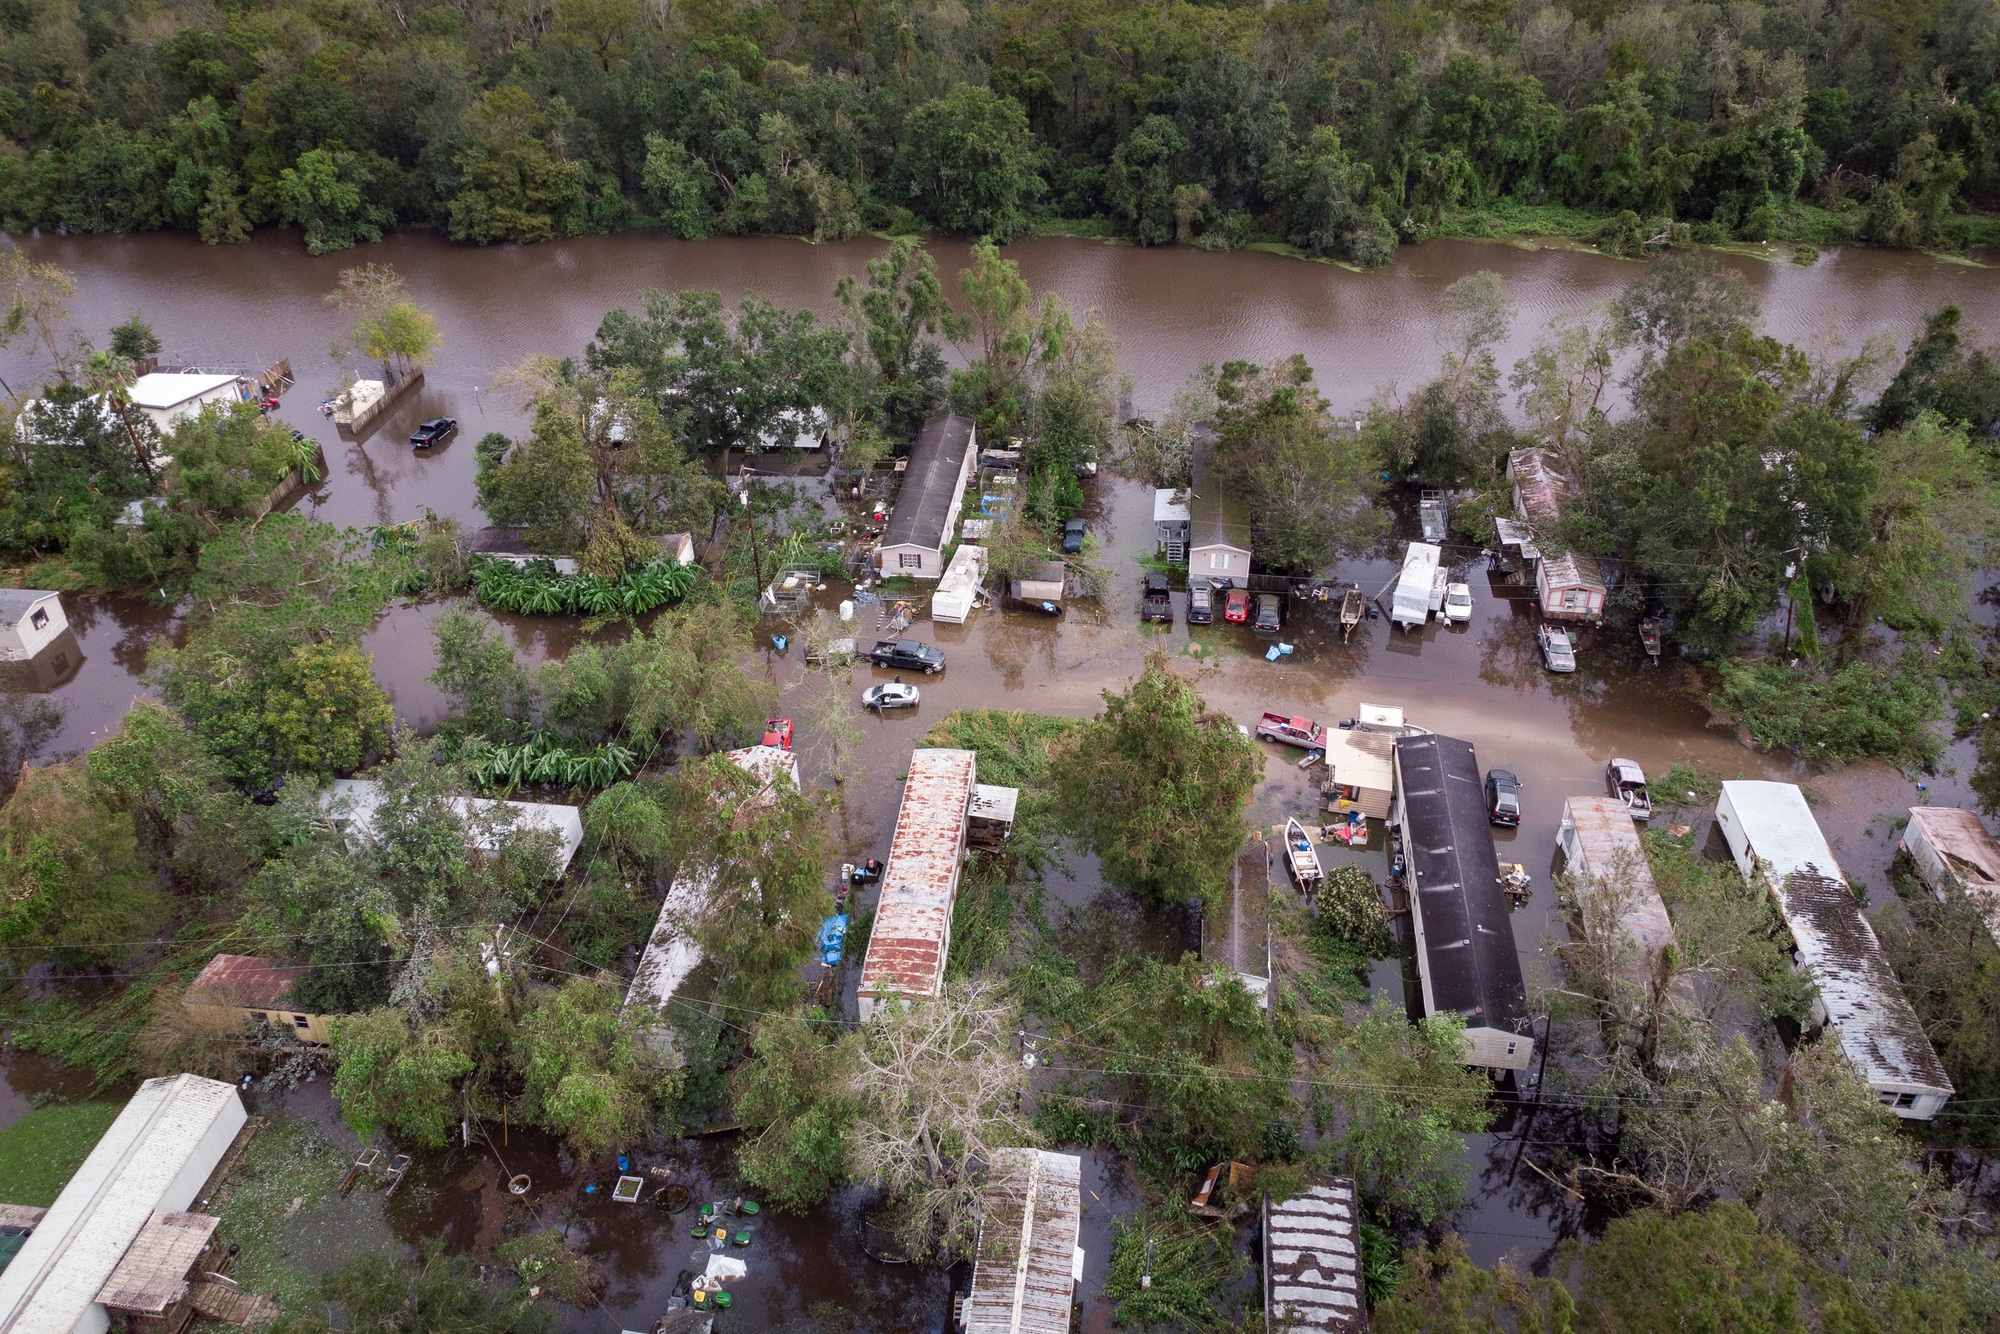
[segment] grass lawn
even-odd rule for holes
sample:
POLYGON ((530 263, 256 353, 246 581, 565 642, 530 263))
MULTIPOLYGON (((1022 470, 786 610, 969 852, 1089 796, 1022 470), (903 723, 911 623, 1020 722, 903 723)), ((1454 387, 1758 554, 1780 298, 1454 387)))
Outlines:
POLYGON ((46 1207, 51 1204, 123 1107, 106 1101, 48 1106, 35 1111, 0 1134, 0 1202, 46 1207))

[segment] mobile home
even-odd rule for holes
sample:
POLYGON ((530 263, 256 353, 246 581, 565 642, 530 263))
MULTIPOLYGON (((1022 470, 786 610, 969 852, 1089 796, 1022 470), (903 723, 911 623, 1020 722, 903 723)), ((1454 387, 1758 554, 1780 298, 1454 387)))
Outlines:
POLYGON ((858 987, 859 1018, 866 1023, 879 1004, 895 996, 913 1000, 936 998, 942 989, 954 906, 968 834, 968 818, 976 784, 976 754, 968 749, 918 749, 912 755, 858 987))
POLYGON ((1911 857, 1920 877, 1941 899, 1949 886, 1955 886, 1981 908, 1996 940, 2000 944, 2000 843, 1972 811, 1946 807, 1913 807, 1899 847, 1911 857))
POLYGON ((1396 626, 1406 629, 1421 628, 1428 620, 1433 608, 1433 595, 1441 559, 1441 548, 1431 543, 1411 542, 1408 546, 1401 571, 1393 594, 1391 618, 1396 626))
POLYGON ((1629 948, 1619 951, 1622 976, 1643 991, 1651 986, 1663 954, 1676 949, 1676 936, 1629 811, 1621 800, 1607 796, 1574 796, 1566 799, 1557 838, 1578 904, 1578 914, 1587 936, 1610 930, 1618 931, 1629 948))
POLYGON ((931 617, 934 622, 961 624, 965 622, 974 606, 982 587, 986 568, 986 549, 972 544, 963 544, 958 547, 944 573, 932 598, 931 617))
POLYGON ((1794 939, 1796 964, 1808 971, 1818 990, 1814 1020, 1833 1029, 1848 1059, 1874 1089, 1880 1102, 1905 1119, 1931 1120, 1955 1092, 1926 1033, 1884 956, 1878 940, 1797 785, 1766 781, 1723 782, 1716 818, 1740 872, 1754 885, 1760 878, 1771 888, 1794 939))
POLYGON ((1029 1148, 1006 1148, 995 1151, 980 1196, 981 1217, 975 1245, 972 1276, 964 1313, 965 1334, 1069 1334, 1075 1285, 1081 1281, 1084 1255, 1079 1243, 1081 1210, 1081 1157, 1029 1148))
POLYGON ((968 418, 954 414, 926 419, 909 456, 900 488, 875 554, 875 568, 884 578, 907 577, 936 581, 943 575, 943 551, 957 527, 965 491, 975 475, 978 455, 975 424, 968 418))
POLYGON ((1248 511, 1241 496, 1230 487, 1224 473, 1213 464, 1212 454, 1215 438, 1212 428, 1203 428, 1197 435, 1193 451, 1192 480, 1186 503, 1189 519, 1188 557, 1190 577, 1205 577, 1218 585, 1246 587, 1252 560, 1251 535, 1248 511))
POLYGON ((1302 1191, 1279 1203, 1266 1198, 1263 1205, 1263 1263, 1266 1330, 1273 1331, 1322 1331, 1326 1334, 1366 1334, 1368 1323, 1365 1286, 1361 1274, 1359 1248, 1359 1214, 1355 1183, 1349 1178, 1311 1176, 1302 1191))
POLYGON ((1463 1017, 1468 1043, 1466 1064, 1498 1070, 1519 1070, 1530 1066, 1535 1042, 1529 1036, 1525 986, 1487 814, 1482 776, 1472 744, 1455 738, 1428 734, 1398 738, 1394 747, 1396 795, 1390 818, 1403 842, 1417 962, 1425 1014, 1455 1013, 1463 1017))

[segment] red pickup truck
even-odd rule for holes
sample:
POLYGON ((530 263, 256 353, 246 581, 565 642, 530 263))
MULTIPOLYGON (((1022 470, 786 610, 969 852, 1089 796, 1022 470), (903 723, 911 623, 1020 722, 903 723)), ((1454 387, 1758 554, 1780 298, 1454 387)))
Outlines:
POLYGON ((1262 714, 1254 731, 1257 737, 1307 749, 1324 749, 1325 728, 1315 721, 1300 717, 1292 717, 1267 711, 1262 714))

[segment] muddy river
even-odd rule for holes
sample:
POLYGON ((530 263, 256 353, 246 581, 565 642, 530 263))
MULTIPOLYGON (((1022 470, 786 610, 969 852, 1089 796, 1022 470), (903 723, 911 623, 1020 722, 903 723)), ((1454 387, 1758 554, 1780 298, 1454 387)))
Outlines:
MULTIPOLYGON (((1087 715, 1157 648, 1199 679, 1210 704, 1248 723, 1265 707, 1338 721, 1363 702, 1404 707, 1412 722, 1473 741, 1483 765, 1512 768, 1523 780, 1523 825, 1499 834, 1503 859, 1528 865, 1537 891, 1513 921, 1524 967, 1545 976, 1544 941, 1562 932, 1547 882, 1562 799, 1601 790, 1606 759, 1625 755, 1655 774, 1684 761, 1719 776, 1803 778, 1846 870, 1877 887, 1893 843, 1888 821, 1925 793, 1888 766, 1867 764, 1821 775, 1749 749, 1685 692, 1678 663, 1650 664, 1627 636, 1585 633, 1576 675, 1553 678, 1539 667, 1530 606, 1467 545, 1447 549, 1457 577, 1475 589, 1472 622, 1404 636, 1374 619, 1346 643, 1325 611, 1300 609, 1283 632, 1297 652, 1273 665, 1245 627, 1186 627, 1180 595, 1171 628, 1140 627, 1136 615, 1138 560, 1152 553, 1151 490, 1106 476, 1091 482, 1088 513, 1117 590, 1100 606, 1076 605, 1063 619, 984 611, 961 627, 918 622, 910 633, 947 649, 951 670, 925 685, 921 709, 861 723, 867 740, 845 783, 843 836, 852 855, 884 854, 908 751, 934 721, 958 706, 1087 715)), ((426 507, 475 523, 473 439, 520 426, 523 414, 495 376, 532 353, 576 354, 606 310, 650 287, 761 290, 780 303, 831 311, 834 282, 883 248, 875 241, 823 247, 776 239, 720 239, 692 244, 634 235, 527 248, 472 249, 409 236, 351 255, 307 258, 292 239, 263 235, 247 246, 214 250, 182 237, 40 238, 20 243, 77 274, 76 324, 98 338, 136 306, 155 323, 169 353, 202 364, 258 367, 289 356, 300 378, 281 415, 325 443, 331 476, 300 503, 307 512, 340 525, 405 521, 426 507), (363 443, 341 442, 314 406, 339 378, 327 351, 337 320, 322 298, 343 266, 391 262, 438 318, 445 345, 423 391, 363 443), (422 459, 399 443, 414 420, 444 412, 461 418, 462 435, 422 459)), ((1637 267, 1586 253, 1442 241, 1402 251, 1392 268, 1368 275, 1276 258, 1037 240, 1010 248, 1030 282, 1100 311, 1121 342, 1138 410, 1159 406, 1200 363, 1305 354, 1337 409, 1357 409, 1389 383, 1420 384, 1438 363, 1439 292, 1458 276, 1484 268, 1503 273, 1520 310, 1500 363, 1525 353, 1549 319, 1609 300, 1637 267)), ((1763 293, 1765 329, 1810 348, 1850 351, 1877 337, 1901 346, 1932 307, 1955 299, 1979 327, 2000 330, 2000 270, 1862 250, 1830 250, 1810 267, 1728 256, 1763 293)), ((743 1290, 735 1327, 772 1328, 819 1299, 866 1303, 877 1328, 933 1328, 942 1312, 936 1276, 881 1270, 851 1246, 859 1205, 845 1197, 804 1222, 767 1219, 749 1262, 770 1276, 743 1290)), ((66 716, 49 754, 80 752, 115 725, 137 691, 150 648, 175 632, 170 613, 138 599, 71 600, 75 657, 43 683, 66 716)), ((1524 1138, 1555 1131, 1514 1121, 1472 1143, 1476 1198, 1457 1221, 1477 1259, 1546 1260, 1554 1242, 1591 1224, 1514 1164, 1524 1138)), ((605 1309, 577 1317, 576 1330, 645 1328, 683 1264, 686 1232, 586 1201, 573 1216, 614 1271, 605 1309)), ((400 712, 419 727, 436 718, 426 607, 387 613, 366 643, 400 712)), ((468 1244, 481 1225, 467 1158, 438 1163, 426 1208, 390 1211, 398 1236, 445 1233, 468 1244)), ((1098 1162, 1085 1203, 1088 1297, 1103 1283, 1111 1216, 1131 1194, 1098 1162)), ((1266 825, 1311 807, 1293 752, 1272 748, 1251 818, 1266 825)), ((561 655, 575 639, 570 626, 519 618, 507 624, 526 658, 561 655)), ((1414 522, 1404 515, 1395 543, 1339 572, 1373 592, 1388 581, 1414 522)), ((1958 805, 1971 760, 1959 746, 1929 783, 1929 798, 1958 805)), ((809 690, 799 660, 766 650, 758 667, 788 691, 809 690)), ((1099 892, 1085 865, 1052 884, 1052 898, 1076 905, 1099 892)), ((1380 967, 1376 989, 1400 1002, 1398 970, 1380 967)), ((17 385, 34 367, 0 355, 0 374, 17 385)), ((934 246, 947 274, 964 262, 963 245, 934 246)), ((722 1156, 701 1150, 688 1170, 720 1171, 722 1156)), ((1087 1327, 1107 1327, 1108 1309, 1089 1301, 1087 1327)), ((1354 854, 1380 875, 1380 851, 1354 854)))

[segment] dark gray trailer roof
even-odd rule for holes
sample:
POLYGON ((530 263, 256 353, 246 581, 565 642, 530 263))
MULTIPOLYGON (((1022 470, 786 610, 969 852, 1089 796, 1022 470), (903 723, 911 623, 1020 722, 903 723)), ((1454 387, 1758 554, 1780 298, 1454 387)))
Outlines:
POLYGON ((1413 910, 1421 914, 1425 945, 1418 963, 1428 979, 1436 1011, 1457 1011, 1470 1028, 1493 1028, 1522 1033, 1526 1025, 1525 987, 1485 805, 1483 782, 1473 745, 1462 740, 1434 734, 1397 739, 1396 755, 1403 796, 1405 851, 1413 910))
POLYGON ((926 419, 910 452, 904 478, 880 544, 887 547, 910 544, 941 549, 950 539, 945 530, 947 516, 959 493, 959 483, 968 449, 974 438, 974 423, 967 417, 953 414, 926 419))

